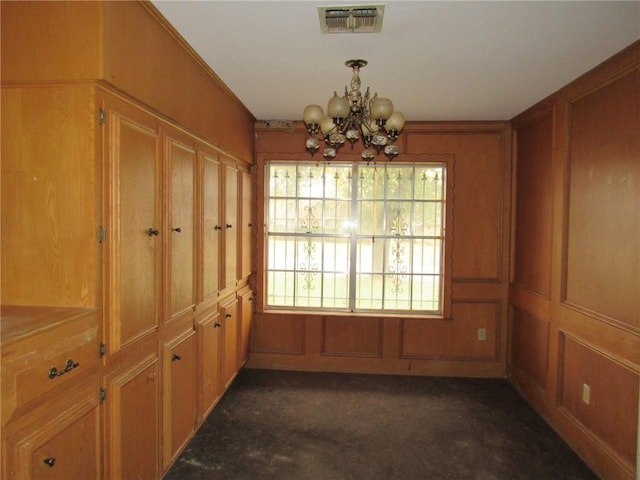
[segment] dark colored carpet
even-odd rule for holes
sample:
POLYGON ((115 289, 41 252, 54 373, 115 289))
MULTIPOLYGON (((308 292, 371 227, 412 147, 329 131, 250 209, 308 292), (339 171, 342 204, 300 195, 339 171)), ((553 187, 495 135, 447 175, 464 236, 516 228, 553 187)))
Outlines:
POLYGON ((594 479, 598 478, 523 400, 506 380, 314 373, 244 369, 167 474, 165 480, 210 479, 349 480, 432 479, 504 479, 561 480, 594 479))

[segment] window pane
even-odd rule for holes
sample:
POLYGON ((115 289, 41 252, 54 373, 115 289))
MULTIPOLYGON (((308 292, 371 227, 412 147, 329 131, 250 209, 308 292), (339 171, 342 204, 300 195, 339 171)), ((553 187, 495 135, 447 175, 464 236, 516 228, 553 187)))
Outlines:
POLYGON ((356 289, 356 298, 355 305, 357 309, 382 309, 383 305, 382 301, 383 295, 383 275, 359 274, 356 289))
POLYGON ((442 204, 438 202, 416 202, 414 204, 414 218, 412 228, 414 235, 419 236, 442 236, 442 224, 441 220, 442 214, 442 204))
POLYGON ((439 306, 440 286, 439 276, 433 275, 415 276, 412 287, 412 299, 413 297, 412 308, 415 310, 437 310, 439 306))
POLYGON ((399 167, 386 167, 386 182, 387 198, 392 199, 413 199, 413 167, 397 166, 399 167))
POLYGON ((268 277, 269 288, 268 293, 268 298, 269 304, 285 306, 294 306, 294 273, 290 272, 270 271, 268 277))
POLYGON ((441 200, 443 197, 443 193, 442 188, 443 184, 444 170, 442 166, 432 166, 427 168, 421 167, 416 167, 416 171, 414 177, 414 199, 419 200, 441 200))
POLYGON ((431 239, 428 240, 414 239, 413 244, 412 273, 416 274, 427 274, 438 275, 441 269, 441 256, 440 241, 431 239))
POLYGON ((334 163, 322 165, 306 162, 270 162, 268 166, 267 199, 268 224, 267 233, 267 306, 322 308, 345 310, 380 310, 438 312, 441 304, 441 290, 444 201, 444 164, 347 165, 334 163))

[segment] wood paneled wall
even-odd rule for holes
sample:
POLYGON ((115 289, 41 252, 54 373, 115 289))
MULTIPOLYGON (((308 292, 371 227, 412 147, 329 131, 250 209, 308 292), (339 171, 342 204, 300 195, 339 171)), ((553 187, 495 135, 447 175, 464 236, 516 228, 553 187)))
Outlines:
MULTIPOLYGON (((284 313, 264 310, 261 275, 264 270, 264 221, 257 221, 257 313, 254 319, 252 355, 248 365, 253 367, 405 374, 501 377, 506 375, 506 352, 507 340, 511 182, 511 134, 509 124, 502 122, 479 122, 475 123, 409 123, 399 140, 400 156, 394 161, 437 160, 449 159, 452 210, 448 219, 450 240, 448 244, 449 313, 445 318, 368 316, 284 313), (486 329, 486 340, 479 340, 478 329, 486 329)), ((259 123, 257 127, 257 220, 264 218, 264 163, 268 160, 311 160, 304 147, 306 135, 302 124, 296 123, 293 129, 281 130, 259 123)), ((352 154, 346 146, 347 153, 338 154, 337 161, 359 161, 359 155, 352 154)))
POLYGON ((82 82, 99 80, 126 93, 176 123, 248 162, 253 160, 253 126, 255 118, 154 7, 150 2, 116 1, 101 2, 45 1, 23 2, 2 1, 0 14, 5 17, 1 34, 2 82, 82 82), (29 62, 20 61, 29 57, 29 62))
POLYGON ((636 42, 618 55, 515 118, 513 122, 516 154, 514 265, 510 295, 511 306, 509 375, 512 381, 535 407, 604 478, 636 478, 639 391, 640 383, 640 42, 636 42))

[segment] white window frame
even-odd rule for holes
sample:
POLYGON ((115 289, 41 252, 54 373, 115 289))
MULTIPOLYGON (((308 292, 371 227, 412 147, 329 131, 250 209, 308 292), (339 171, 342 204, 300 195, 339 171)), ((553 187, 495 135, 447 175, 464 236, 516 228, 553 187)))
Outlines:
MULTIPOLYGON (((453 198, 453 156, 446 155, 433 158, 421 159, 417 162, 392 162, 389 166, 400 166, 420 168, 428 167, 425 163, 441 167, 445 173, 442 196, 443 205, 442 212, 442 224, 439 280, 439 308, 431 309, 399 308, 356 308, 353 303, 355 292, 355 276, 351 276, 349 289, 351 293, 349 304, 338 308, 330 308, 314 306, 268 305, 267 299, 269 254, 268 250, 269 240, 268 222, 269 194, 269 169, 271 165, 295 162, 299 165, 318 165, 318 163, 301 160, 258 159, 259 194, 264 200, 262 213, 265 219, 264 224, 264 234, 258 243, 258 247, 263 252, 262 256, 263 274, 258 280, 258 290, 263 292, 258 311, 271 311, 330 312, 334 314, 357 314, 361 313, 370 314, 390 315, 399 314, 405 316, 425 316, 443 318, 450 318, 451 300, 451 274, 452 220, 453 198)), ((347 162, 329 162, 329 164, 353 167, 353 163, 347 162)), ((352 246, 351 262, 353 266, 355 251, 352 246)), ((351 245, 356 245, 354 240, 351 245)))

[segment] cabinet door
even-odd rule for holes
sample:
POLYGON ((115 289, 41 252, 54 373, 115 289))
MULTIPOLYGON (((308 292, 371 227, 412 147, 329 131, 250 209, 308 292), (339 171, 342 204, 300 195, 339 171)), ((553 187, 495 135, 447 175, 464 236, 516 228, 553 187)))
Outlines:
POLYGON ((31 427, 31 433, 7 440, 7 446, 11 465, 8 469, 8 478, 35 479, 96 479, 101 477, 100 409, 98 390, 93 390, 89 394, 77 399, 77 404, 68 411, 53 412, 53 420, 49 422, 39 422, 31 427))
POLYGON ((126 367, 107 379, 106 416, 107 460, 107 479, 151 479, 158 478, 159 470, 159 405, 158 364, 157 355, 153 353, 126 367))
POLYGON ((221 392, 221 385, 220 370, 221 365, 220 356, 220 336, 221 328, 220 317, 217 311, 207 316, 203 320, 196 322, 196 330, 198 350, 198 364, 199 368, 198 377, 199 404, 198 413, 198 423, 204 419, 220 396, 221 392))
POLYGON ((232 299, 221 304, 220 309, 220 320, 222 332, 222 384, 225 390, 228 387, 238 370, 238 302, 234 295, 232 299))
POLYGON ((254 300, 253 292, 250 288, 246 288, 238 293, 239 307, 240 315, 238 341, 238 367, 240 368, 245 364, 249 357, 250 349, 250 338, 251 326, 253 322, 254 300))
POLYGON ((234 287, 238 278, 238 242, 239 238, 238 217, 238 170, 232 165, 225 164, 224 169, 225 174, 224 179, 224 188, 225 193, 224 197, 225 205, 224 209, 225 215, 224 266, 224 287, 234 287))
POLYGON ((172 138, 167 138, 167 149, 171 175, 170 190, 170 213, 168 239, 170 260, 169 279, 169 291, 166 297, 171 302, 168 309, 171 320, 186 312, 192 312, 195 302, 195 212, 195 175, 196 153, 193 148, 172 138))
POLYGON ((163 469, 168 467, 182 448, 191 437, 195 429, 196 409, 195 331, 191 328, 172 340, 164 344, 163 351, 163 469))
POLYGON ((157 330, 159 317, 158 298, 160 283, 161 238, 166 233, 162 232, 160 209, 161 170, 158 129, 152 118, 130 107, 123 105, 108 109, 107 126, 108 171, 106 177, 106 186, 109 221, 106 233, 107 242, 106 297, 107 346, 110 352, 114 352, 149 332, 157 330))
POLYGON ((246 172, 241 172, 241 217, 241 263, 240 268, 241 278, 246 278, 250 276, 252 271, 253 245, 254 243, 253 234, 253 220, 252 201, 253 197, 251 175, 246 172))
POLYGON ((203 235, 202 260, 203 282, 203 299, 209 298, 217 294, 220 288, 220 240, 222 233, 222 227, 220 217, 220 176, 219 171, 220 165, 215 157, 202 153, 202 162, 203 166, 202 183, 203 200, 202 211, 203 218, 202 223, 203 235))

